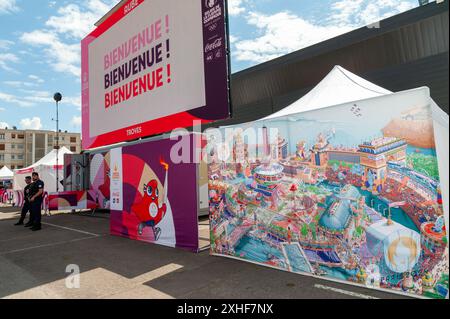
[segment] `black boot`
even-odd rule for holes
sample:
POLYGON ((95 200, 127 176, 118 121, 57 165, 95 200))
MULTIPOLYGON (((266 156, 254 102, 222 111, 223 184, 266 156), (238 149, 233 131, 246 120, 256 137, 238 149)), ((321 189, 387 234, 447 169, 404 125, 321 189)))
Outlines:
POLYGON ((15 224, 13 225, 15 226, 19 226, 24 225, 23 221, 21 220, 20 220, 15 224))
POLYGON ((37 231, 41 230, 41 226, 39 225, 35 225, 31 228, 29 228, 33 231, 37 231))
POLYGON ((26 228, 31 227, 33 226, 33 223, 31 222, 29 222, 25 224, 24 227, 28 227, 26 228))

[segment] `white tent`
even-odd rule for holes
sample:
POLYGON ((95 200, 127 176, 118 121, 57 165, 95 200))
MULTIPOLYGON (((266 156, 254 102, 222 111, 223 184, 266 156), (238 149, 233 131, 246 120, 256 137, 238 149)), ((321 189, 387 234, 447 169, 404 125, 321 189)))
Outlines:
POLYGON ((366 80, 346 70, 340 66, 335 66, 329 74, 316 86, 307 94, 289 106, 261 120, 267 120, 307 111, 315 110, 328 107, 356 101, 385 95, 393 93, 366 80))
MULTIPOLYGON (((58 152, 54 149, 43 158, 27 168, 15 170, 14 173, 14 190, 23 190, 26 184, 24 180, 25 176, 29 176, 32 172, 36 172, 40 174, 40 179, 44 181, 45 185, 45 191, 51 193, 57 191, 56 182, 56 172, 58 171, 59 180, 62 181, 63 177, 64 154, 72 154, 72 152, 65 147, 62 147, 58 152)), ((62 189, 62 186, 59 187, 62 189)))
POLYGON ((4 167, 0 169, 0 181, 7 180, 12 180, 14 175, 13 171, 11 171, 8 167, 4 166, 4 167))
MULTIPOLYGON (((270 183, 275 180, 273 172, 278 172, 277 164, 281 163, 289 176, 289 184, 292 180, 314 185, 319 179, 311 178, 311 166, 318 172, 330 169, 334 171, 329 174, 332 184, 339 178, 342 184, 358 186, 344 174, 330 166, 330 161, 357 163, 354 174, 364 177, 362 187, 374 193, 385 190, 370 182, 371 176, 385 177, 389 176, 392 184, 407 182, 410 188, 420 193, 422 207, 432 207, 431 212, 436 219, 437 231, 442 235, 441 221, 441 208, 436 204, 442 201, 448 240, 449 218, 449 116, 438 107, 431 97, 429 88, 422 87, 394 93, 365 80, 337 65, 322 81, 305 96, 278 112, 254 122, 224 127, 220 133, 217 143, 216 159, 222 161, 221 157, 230 158, 233 151, 272 160, 267 173, 261 175, 260 181, 270 183), (430 171, 422 168, 429 164, 416 164, 426 162, 421 158, 430 158, 431 154, 433 158, 430 171), (264 146, 262 155, 255 146, 264 146), (437 161, 438 171, 434 165, 437 161)), ((379 212, 371 216, 370 227, 365 229, 368 249, 383 247, 383 253, 387 265, 394 272, 404 272, 403 266, 410 268, 413 263, 420 262, 417 251, 422 245, 421 238, 434 235, 417 226, 425 224, 418 217, 429 217, 419 209, 407 213, 411 228, 395 221, 386 230, 387 221, 379 212), (397 241, 399 237, 408 239, 408 248, 400 253, 397 241), (398 256, 405 256, 406 260, 399 260, 398 256)), ((407 211, 411 198, 388 186, 385 192, 391 195, 389 207, 404 206, 407 211)), ((346 210, 342 208, 339 222, 346 223, 346 210)), ((334 229, 326 221, 322 221, 324 227, 334 229)), ((286 260, 290 262, 288 252, 283 250, 286 260)), ((214 255, 228 256, 219 251, 214 255)), ((276 198, 274 206, 280 204, 276 198)), ((432 226, 428 223, 423 226, 432 226)), ((340 281, 339 277, 333 279, 340 281)))

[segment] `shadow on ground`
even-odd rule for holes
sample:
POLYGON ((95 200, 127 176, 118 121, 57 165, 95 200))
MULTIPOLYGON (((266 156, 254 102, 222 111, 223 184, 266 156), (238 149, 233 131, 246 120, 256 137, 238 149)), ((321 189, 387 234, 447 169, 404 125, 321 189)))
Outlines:
POLYGON ((109 236, 109 223, 107 219, 73 215, 59 215, 43 218, 44 226, 42 231, 35 233, 22 227, 13 227, 14 220, 0 220, 0 297, 5 298, 202 298, 224 299, 229 298, 245 299, 250 298, 272 299, 277 298, 354 298, 359 296, 338 293, 334 291, 318 289, 317 284, 338 288, 357 294, 363 294, 379 298, 400 298, 401 296, 362 288, 339 284, 305 276, 288 273, 230 259, 209 256, 207 251, 197 254, 175 249, 109 236), (77 265, 81 273, 79 289, 67 289, 77 282, 67 279, 66 269, 68 265, 77 265))

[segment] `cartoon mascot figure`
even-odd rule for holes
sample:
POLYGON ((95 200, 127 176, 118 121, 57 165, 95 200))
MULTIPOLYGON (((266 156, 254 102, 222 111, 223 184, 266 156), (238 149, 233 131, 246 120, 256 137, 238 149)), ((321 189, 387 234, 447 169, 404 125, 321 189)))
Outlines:
POLYGON ((155 241, 158 241, 161 231, 160 227, 155 227, 159 224, 166 214, 167 208, 166 204, 164 202, 160 207, 159 202, 159 196, 158 183, 155 179, 146 184, 144 186, 144 196, 142 201, 138 204, 133 206, 133 210, 141 222, 138 227, 138 232, 141 236, 146 226, 147 227, 151 227, 154 233, 155 241))

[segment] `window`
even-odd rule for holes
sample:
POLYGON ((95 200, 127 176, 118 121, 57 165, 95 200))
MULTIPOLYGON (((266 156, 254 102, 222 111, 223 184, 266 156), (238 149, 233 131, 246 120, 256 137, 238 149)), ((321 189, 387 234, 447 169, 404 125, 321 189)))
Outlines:
POLYGON ((14 170, 15 169, 15 165, 11 165, 11 170, 14 170))
POLYGON ((16 156, 15 155, 11 155, 11 159, 14 160, 16 159, 16 156))
POLYGON ((16 138, 16 134, 11 134, 11 138, 14 139, 16 138))
POLYGON ((11 146, 11 149, 15 149, 16 147, 15 143, 14 145, 13 143, 11 146))
POLYGON ((24 159, 24 155, 18 155, 17 158, 19 160, 23 160, 24 159))
POLYGON ((0 140, 5 140, 5 135, 6 134, 2 133, 0 135, 0 140))
POLYGON ((24 134, 19 134, 18 137, 18 139, 24 139, 25 138, 24 134))
POLYGON ((19 144, 18 146, 17 144, 17 148, 21 150, 25 149, 24 148, 24 145, 23 144, 19 144))
POLYGON ((5 144, 0 144, 0 151, 5 151, 5 144))
POLYGON ((0 161, 4 161, 5 159, 4 155, 2 154, 0 154, 0 161))
POLYGON ((76 147, 75 146, 71 146, 70 149, 71 152, 76 152, 76 147))
POLYGON ((77 142, 77 138, 75 137, 70 137, 70 143, 76 143, 77 142))

